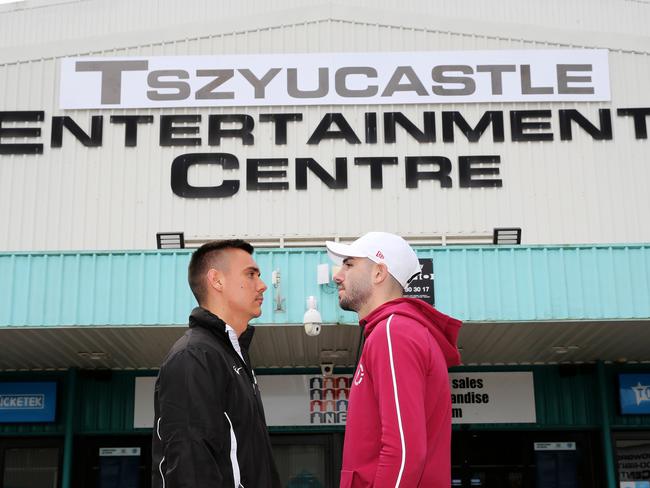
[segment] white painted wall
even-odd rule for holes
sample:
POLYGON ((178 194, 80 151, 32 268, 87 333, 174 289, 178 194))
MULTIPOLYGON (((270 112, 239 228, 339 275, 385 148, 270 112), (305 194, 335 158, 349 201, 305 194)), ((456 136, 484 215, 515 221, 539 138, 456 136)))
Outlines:
MULTIPOLYGON (((0 250, 95 249, 154 248, 156 231, 182 230, 189 239, 241 236, 252 239, 353 236, 372 229, 392 230, 411 237, 432 240, 438 235, 467 239, 488 237, 496 226, 522 226, 524 243, 650 242, 649 140, 636 140, 631 118, 615 116, 618 108, 650 106, 647 82, 650 77, 650 4, 625 0, 468 2, 311 2, 297 1, 251 2, 90 0, 66 2, 29 1, 0 6, 0 111, 43 110, 45 114, 40 141, 46 146, 42 155, 0 155, 0 250), (579 47, 610 49, 611 102, 571 103, 500 103, 428 105, 204 108, 64 111, 58 107, 59 59, 78 55, 137 56, 267 53, 541 49, 579 47), (245 191, 245 171, 232 172, 243 184, 236 196, 225 199, 184 199, 173 194, 170 187, 171 160, 186 152, 219 152, 235 153, 243 168, 246 158, 289 158, 289 191, 245 191), (438 142, 422 145, 400 132, 397 144, 351 145, 339 141, 310 146, 305 143, 325 113, 341 112, 363 139, 364 112, 401 111, 420 124, 422 111, 436 111, 438 142), (246 113, 258 121, 260 113, 301 112, 304 122, 290 125, 287 145, 275 146, 270 124, 256 124, 255 144, 247 147, 232 139, 217 147, 207 145, 207 118, 210 113, 246 113), (457 130, 455 143, 442 143, 440 112, 458 109, 473 124, 487 110, 504 110, 506 142, 494 143, 489 132, 478 143, 469 143, 457 130), (330 190, 312 177, 308 192, 294 190, 293 161, 295 157, 313 157, 330 170, 335 157, 348 157, 348 190, 330 190), (499 154, 502 188, 472 189, 458 188, 457 161, 458 155, 499 154), (453 188, 441 189, 436 182, 421 182, 419 189, 405 189, 404 156, 441 155, 453 161, 453 188), (596 141, 575 126, 573 141, 560 141, 557 110, 574 107, 595 123, 600 107, 612 110, 614 140, 596 141), (507 112, 512 110, 552 110, 553 142, 511 143, 507 112), (69 115, 88 130, 91 115, 104 115, 103 147, 87 149, 65 132, 62 149, 49 147, 51 116, 69 115), (201 114, 201 147, 159 147, 160 114, 201 114), (385 169, 383 190, 370 190, 369 168, 352 165, 354 156, 399 156, 399 166, 385 169), (124 126, 109 124, 110 114, 153 114, 154 124, 139 127, 137 148, 124 147, 124 126)), ((219 184, 224 174, 213 168, 199 168, 191 173, 192 182, 219 184)))

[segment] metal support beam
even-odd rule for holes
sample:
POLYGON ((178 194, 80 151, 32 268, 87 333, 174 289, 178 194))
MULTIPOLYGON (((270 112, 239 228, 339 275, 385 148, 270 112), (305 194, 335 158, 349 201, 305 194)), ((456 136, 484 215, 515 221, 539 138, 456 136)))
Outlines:
POLYGON ((598 361, 597 365, 599 398, 601 409, 601 422, 603 441, 603 446, 606 476, 606 484, 607 488, 616 488, 616 478, 614 456, 611 434, 610 419, 610 415, 607 392, 608 394, 607 384, 605 376, 605 369, 603 361, 598 361))
POLYGON ((71 478, 73 462, 73 445, 75 426, 76 381, 77 377, 77 372, 76 368, 71 368, 67 370, 66 381, 66 385, 65 418, 65 432, 63 457, 62 482, 61 488, 71 488, 71 478))

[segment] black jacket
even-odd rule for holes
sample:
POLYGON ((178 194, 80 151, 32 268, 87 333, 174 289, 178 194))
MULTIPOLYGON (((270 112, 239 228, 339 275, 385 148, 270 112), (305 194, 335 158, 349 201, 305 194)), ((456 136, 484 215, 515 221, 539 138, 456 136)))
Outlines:
POLYGON ((221 319, 203 308, 197 307, 192 311, 189 321, 189 330, 175 343, 161 367, 156 383, 154 398, 155 415, 152 448, 152 488, 159 488, 279 488, 280 482, 274 462, 260 394, 247 352, 254 330, 251 326, 238 338, 245 363, 234 349, 221 319))

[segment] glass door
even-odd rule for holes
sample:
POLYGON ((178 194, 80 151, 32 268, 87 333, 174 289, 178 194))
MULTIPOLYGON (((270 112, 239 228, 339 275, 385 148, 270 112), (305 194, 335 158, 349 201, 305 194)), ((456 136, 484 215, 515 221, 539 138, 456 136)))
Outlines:
POLYGON ((274 458, 280 475, 281 484, 283 488, 327 488, 339 485, 339 481, 342 450, 342 434, 334 433, 330 434, 273 434, 271 438, 274 458))
POLYGON ((597 461, 602 456, 597 438, 597 433, 587 432, 538 432, 510 431, 506 432, 454 430, 452 442, 452 487, 465 488, 597 488, 602 486, 602 464, 597 461))
POLYGON ((621 432, 613 434, 617 467, 617 472, 619 484, 619 488, 650 488, 650 432, 621 432))
POLYGON ((78 438, 75 447, 75 457, 73 461, 75 468, 75 487, 94 488, 149 488, 151 484, 151 435, 133 436, 85 437, 78 438))

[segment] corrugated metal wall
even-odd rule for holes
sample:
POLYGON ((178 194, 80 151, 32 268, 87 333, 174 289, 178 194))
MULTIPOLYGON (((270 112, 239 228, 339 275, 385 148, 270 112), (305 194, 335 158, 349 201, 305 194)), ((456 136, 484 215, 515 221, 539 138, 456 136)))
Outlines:
POLYGON ((137 431, 133 428, 134 416, 134 380, 136 373, 128 372, 102 371, 98 372, 88 371, 81 371, 80 375, 77 399, 76 431, 82 433, 104 433, 137 431))
MULTIPOLYGON (((525 243, 650 242, 650 226, 646 215, 650 197, 644 186, 650 179, 649 140, 635 140, 632 119, 614 115, 617 108, 650 106, 650 94, 643 85, 650 76, 649 10, 647 4, 625 0, 593 2, 503 2, 495 5, 478 2, 401 2, 397 12, 393 2, 313 3, 290 1, 258 4, 160 1, 129 2, 85 0, 48 7, 29 2, 20 10, 0 9, 0 110, 45 110, 42 132, 46 152, 41 156, 0 156, 0 250, 88 249, 134 249, 154 247, 156 231, 183 230, 188 238, 235 236, 253 238, 346 236, 380 228, 411 236, 486 237, 495 226, 521 226, 525 243), (510 49, 530 49, 555 47, 609 47, 612 103, 503 104, 263 108, 90 111, 65 111, 87 130, 91 115, 104 114, 104 140, 102 148, 85 148, 66 132, 62 148, 49 148, 50 116, 63 114, 57 102, 60 57, 87 54, 115 56, 313 52, 510 49), (439 130, 441 110, 459 110, 473 126, 485 110, 503 110, 508 141, 508 110, 549 109, 554 142, 494 143, 486 133, 478 143, 470 143, 457 131, 455 141, 421 144, 399 132, 397 144, 351 145, 335 140, 311 147, 305 143, 325 113, 341 112, 357 132, 363 134, 364 112, 401 111, 421 126, 422 111, 435 111, 439 130), (241 191, 233 197, 225 199, 183 199, 171 193, 170 162, 179 154, 196 151, 233 153, 243 162, 247 158, 289 158, 289 191, 241 191), (331 170, 334 157, 348 157, 349 188, 333 191, 312 178, 307 192, 294 190, 293 158, 312 157, 331 170), (207 147, 207 115, 215 113, 246 113, 256 119, 255 144, 249 147, 231 139, 218 147, 207 147), (503 189, 463 189, 458 187, 458 155, 499 154, 503 189), (573 141, 559 141, 557 109, 574 107, 595 123, 600 108, 612 109, 614 141, 596 141, 576 127, 573 141), (436 182, 422 181, 419 189, 405 189, 404 156, 441 155, 452 160, 454 187, 441 190, 436 182), (201 114, 202 147, 161 148, 158 143, 159 114, 201 114), (271 125, 258 123, 260 113, 301 112, 304 121, 289 126, 287 146, 274 146, 271 125), (399 156, 399 166, 384 169, 384 189, 370 190, 368 168, 353 166, 351 157, 399 156), (137 148, 124 148, 124 127, 107 122, 112 114, 154 114, 154 124, 139 127, 137 148)), ((193 183, 219 182, 222 174, 213 168, 200 168, 189 175, 193 183)), ((234 175, 245 181, 244 169, 234 175)))
MULTIPOLYGON (((431 247, 418 249, 419 257, 433 259, 436 308, 464 321, 514 322, 546 320, 602 320, 647 319, 650 315, 650 245, 638 246, 549 247, 431 247)), ((0 326, 135 325, 183 325, 195 303, 187 284, 186 272, 190 251, 181 250, 120 253, 44 253, 0 254, 0 326)), ((339 309, 335 283, 317 285, 317 265, 330 262, 324 249, 259 249, 255 256, 268 287, 259 323, 301 325, 308 295, 316 295, 324 323, 357 323, 356 314, 339 309), (280 289, 275 289, 271 283, 271 275, 274 270, 280 271, 280 289), (278 292, 282 300, 282 310, 276 310, 278 292)))

